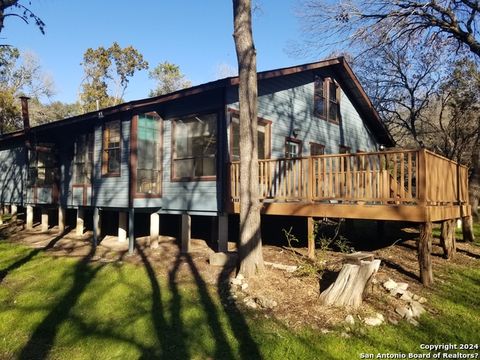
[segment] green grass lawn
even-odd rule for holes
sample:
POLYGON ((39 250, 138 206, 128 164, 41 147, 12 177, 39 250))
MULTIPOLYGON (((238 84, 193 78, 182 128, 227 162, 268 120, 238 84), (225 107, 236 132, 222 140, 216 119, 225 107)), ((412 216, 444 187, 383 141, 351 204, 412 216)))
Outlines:
MULTIPOLYGON (((475 243, 476 245, 480 245, 480 223, 474 223, 473 226, 473 230, 475 239, 475 243)), ((463 240, 463 235, 461 226, 460 228, 456 227, 455 230, 455 235, 456 239, 461 240, 463 240)), ((439 237, 440 235, 441 230, 440 226, 436 226, 433 230, 433 234, 435 237, 439 237)))
POLYGON ((280 322, 265 317, 264 313, 242 310, 233 305, 224 306, 215 288, 205 284, 191 262, 187 262, 195 281, 176 282, 174 273, 164 277, 157 276, 147 260, 140 266, 124 263, 90 263, 87 258, 53 257, 38 250, 10 243, 0 242, 0 359, 134 359, 141 358, 176 359, 360 359, 360 354, 381 352, 398 353, 420 352, 419 345, 423 343, 463 343, 480 342, 480 269, 451 265, 440 276, 442 281, 429 298, 437 314, 422 316, 419 328, 403 322, 396 326, 386 325, 371 329, 356 326, 350 338, 341 337, 342 328, 325 335, 310 329, 291 330, 280 322))

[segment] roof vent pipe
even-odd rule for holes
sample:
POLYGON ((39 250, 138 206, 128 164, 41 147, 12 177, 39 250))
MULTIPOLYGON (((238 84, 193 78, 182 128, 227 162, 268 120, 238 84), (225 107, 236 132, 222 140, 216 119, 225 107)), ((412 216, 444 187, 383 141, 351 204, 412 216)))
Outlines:
POLYGON ((22 112, 23 126, 24 130, 28 131, 30 128, 29 112, 28 107, 28 101, 30 98, 26 96, 22 96, 20 97, 21 101, 22 112))

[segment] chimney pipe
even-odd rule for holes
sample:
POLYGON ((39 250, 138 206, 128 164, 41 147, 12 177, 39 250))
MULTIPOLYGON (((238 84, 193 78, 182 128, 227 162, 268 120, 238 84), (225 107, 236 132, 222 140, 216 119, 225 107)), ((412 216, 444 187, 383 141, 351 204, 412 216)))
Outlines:
POLYGON ((30 128, 29 114, 28 105, 28 101, 30 98, 26 96, 21 96, 20 99, 21 99, 22 115, 24 131, 28 131, 30 128))

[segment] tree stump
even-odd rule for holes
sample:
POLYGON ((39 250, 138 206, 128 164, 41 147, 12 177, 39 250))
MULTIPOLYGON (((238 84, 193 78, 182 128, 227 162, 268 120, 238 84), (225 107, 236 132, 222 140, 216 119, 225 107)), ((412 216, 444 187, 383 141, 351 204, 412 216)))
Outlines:
POLYGON ((357 253, 346 256, 345 262, 335 282, 326 289, 320 296, 321 303, 325 305, 341 306, 350 306, 356 308, 362 304, 363 298, 367 285, 378 270, 380 265, 380 260, 374 260, 372 254, 357 253))
POLYGON ((456 251, 455 227, 455 220, 447 220, 442 222, 440 240, 441 247, 443 248, 444 254, 444 258, 448 259, 452 259, 455 257, 456 251))

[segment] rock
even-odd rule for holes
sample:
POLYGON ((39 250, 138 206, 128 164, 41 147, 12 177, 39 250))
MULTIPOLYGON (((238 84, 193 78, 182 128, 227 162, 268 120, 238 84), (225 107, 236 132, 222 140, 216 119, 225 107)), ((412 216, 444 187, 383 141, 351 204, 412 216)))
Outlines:
POLYGON ((245 283, 241 284, 241 290, 244 291, 249 287, 248 283, 245 283))
POLYGON ((242 281, 236 278, 232 278, 230 281, 231 284, 234 285, 240 286, 242 285, 242 281))
POLYGON ((409 318, 407 321, 411 324, 415 326, 419 326, 419 322, 413 318, 409 318))
POLYGON ((257 308, 257 304, 256 303, 253 299, 249 298, 248 301, 245 302, 245 305, 250 308, 255 309, 257 308))
POLYGON ((353 316, 349 314, 350 315, 347 315, 345 319, 345 323, 349 325, 354 325, 355 323, 354 317, 353 316))
POLYGON ((375 317, 381 320, 382 322, 386 320, 385 319, 383 315, 384 314, 378 313, 377 314, 376 312, 375 317))
POLYGON ((423 297, 420 297, 417 301, 421 304, 423 304, 427 302, 427 299, 423 297))
POLYGON ((273 300, 263 297, 259 297, 255 298, 256 303, 261 307, 267 309, 271 309, 277 306, 277 302, 273 300))
POLYGON ((409 283, 405 283, 401 282, 403 283, 398 283, 397 286, 397 288, 403 290, 407 290, 409 285, 407 284, 409 283))
POLYGON ((420 297, 418 295, 414 294, 413 293, 412 298, 414 301, 418 301, 420 297))
POLYGON ((397 283, 391 279, 390 279, 383 283, 383 286, 385 289, 390 291, 396 288, 397 288, 397 283))
POLYGON ((372 326, 378 326, 382 324, 383 322, 383 320, 377 317, 368 317, 364 319, 364 323, 367 325, 372 326))
POLYGON ((345 338, 349 338, 352 336, 346 332, 342 332, 341 335, 341 337, 345 338))
POLYGON ((403 292, 404 294, 405 290, 401 289, 397 287, 397 288, 392 289, 390 292, 391 295, 393 296, 397 296, 398 294, 403 295, 403 292))
POLYGON ((210 265, 215 266, 224 266, 228 263, 234 263, 236 258, 236 254, 234 253, 214 252, 216 253, 211 253, 209 257, 209 261, 210 265))
POLYGON ((240 280, 238 281, 243 281, 244 280, 244 276, 241 274, 237 274, 236 279, 240 280))
POLYGON ((419 302, 415 301, 411 301, 410 305, 412 312, 412 316, 416 318, 420 316, 427 311, 425 309, 419 302))
POLYGON ((411 310, 411 309, 406 306, 397 306, 395 310, 402 318, 406 318, 408 319, 412 318, 413 314, 411 310))
POLYGON ((400 300, 402 300, 408 302, 412 301, 411 293, 408 291, 406 291, 401 295, 400 300))

